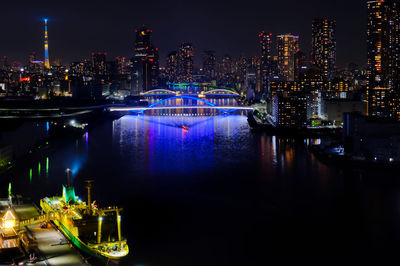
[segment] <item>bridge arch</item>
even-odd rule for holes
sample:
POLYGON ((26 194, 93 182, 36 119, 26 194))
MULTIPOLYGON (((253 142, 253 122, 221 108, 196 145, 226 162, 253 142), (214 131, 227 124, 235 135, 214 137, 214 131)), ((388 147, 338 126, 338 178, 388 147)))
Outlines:
POLYGON ((152 90, 141 93, 141 95, 145 95, 160 94, 176 94, 176 92, 171 90, 163 89, 156 89, 152 90))
MULTIPOLYGON (((146 110, 150 109, 159 105, 169 100, 178 99, 187 99, 196 100, 202 102, 207 105, 214 107, 224 113, 230 113, 236 110, 238 110, 234 108, 230 110, 226 110, 222 108, 218 108, 218 106, 211 102, 204 99, 203 99, 196 97, 184 95, 177 95, 179 96, 175 96, 160 100, 154 103, 143 109, 138 111, 139 113, 143 113, 146 110)), ((193 108, 200 107, 202 106, 193 106, 193 108)))
POLYGON ((234 91, 229 90, 225 89, 215 89, 202 93, 206 95, 207 94, 212 94, 216 93, 223 92, 235 95, 240 96, 240 94, 234 91))

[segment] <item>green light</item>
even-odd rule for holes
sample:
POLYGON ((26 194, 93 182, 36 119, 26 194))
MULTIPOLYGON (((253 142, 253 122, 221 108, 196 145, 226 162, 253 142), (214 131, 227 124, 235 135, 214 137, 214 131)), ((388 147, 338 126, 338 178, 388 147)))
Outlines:
POLYGON ((47 157, 46 160, 46 175, 48 175, 49 169, 49 157, 47 157))
POLYGON ((29 177, 30 179, 30 184, 32 181, 32 176, 33 172, 31 167, 30 169, 29 177))
POLYGON ((40 177, 41 171, 41 165, 39 161, 38 168, 38 174, 40 177))

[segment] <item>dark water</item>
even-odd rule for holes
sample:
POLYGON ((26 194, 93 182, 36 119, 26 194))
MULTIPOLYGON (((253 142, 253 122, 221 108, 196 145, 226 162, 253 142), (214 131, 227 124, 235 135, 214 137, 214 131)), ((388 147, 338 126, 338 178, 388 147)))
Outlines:
POLYGON ((65 182, 65 168, 72 168, 73 182, 79 195, 86 199, 84 179, 94 179, 94 197, 101 206, 116 204, 124 208, 122 220, 124 234, 128 239, 132 254, 120 264, 127 265, 265 265, 305 264, 332 265, 376 263, 381 264, 397 263, 399 257, 400 185, 397 174, 384 171, 365 171, 354 169, 341 169, 323 164, 307 151, 308 140, 276 137, 250 131, 245 116, 215 116, 209 117, 175 116, 126 116, 118 120, 105 122, 78 140, 66 140, 62 147, 53 152, 39 156, 28 167, 19 169, 12 178, 14 192, 37 199, 61 193, 61 184, 65 182), (190 130, 183 130, 182 125, 188 126, 190 130))

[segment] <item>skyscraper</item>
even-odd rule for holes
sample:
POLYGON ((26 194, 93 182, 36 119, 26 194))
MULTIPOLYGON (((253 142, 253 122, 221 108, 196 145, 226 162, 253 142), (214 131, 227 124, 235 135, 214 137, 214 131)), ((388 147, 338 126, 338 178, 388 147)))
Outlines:
POLYGON ((371 116, 388 117, 400 120, 400 108, 397 103, 400 98, 400 87, 399 89, 400 70, 400 2, 393 0, 382 0, 380 1, 371 1, 367 2, 368 12, 367 39, 368 72, 367 105, 367 113, 371 116))
POLYGON ((47 25, 48 19, 44 19, 45 25, 44 41, 44 45, 45 61, 44 65, 46 69, 48 69, 50 68, 49 53, 49 49, 48 51, 49 46, 48 41, 48 30, 47 25))
POLYGON ((99 52, 97 53, 92 53, 92 70, 95 77, 98 77, 106 75, 106 53, 99 52))
POLYGON ((215 79, 215 74, 216 56, 214 51, 204 51, 203 54, 203 70, 205 81, 210 82, 215 79))
POLYGON ((178 59, 177 52, 175 51, 173 51, 168 54, 166 62, 166 78, 168 82, 172 82, 172 83, 176 81, 177 75, 178 59))
POLYGON ((158 49, 153 46, 151 38, 152 30, 151 30, 145 26, 136 29, 136 37, 134 51, 134 56, 132 60, 131 78, 132 86, 131 85, 132 94, 137 94, 142 91, 150 90, 158 85, 159 63, 158 49))
POLYGON ((317 18, 313 20, 312 27, 312 49, 311 54, 312 60, 314 65, 320 69, 324 80, 331 80, 334 76, 335 67, 336 59, 336 21, 323 18, 317 18))
POLYGON ((179 49, 178 54, 178 74, 177 76, 178 82, 193 82, 193 78, 194 58, 194 49, 192 44, 188 43, 182 43, 179 49))
POLYGON ((271 79, 271 61, 272 57, 271 53, 272 47, 272 33, 267 33, 263 31, 258 35, 260 41, 261 51, 261 59, 262 91, 264 93, 268 93, 269 91, 269 83, 271 79))
POLYGON ((294 81, 294 75, 295 53, 299 51, 299 44, 298 42, 299 36, 295 36, 290 34, 282 35, 277 36, 278 60, 278 66, 280 78, 284 81, 294 81))

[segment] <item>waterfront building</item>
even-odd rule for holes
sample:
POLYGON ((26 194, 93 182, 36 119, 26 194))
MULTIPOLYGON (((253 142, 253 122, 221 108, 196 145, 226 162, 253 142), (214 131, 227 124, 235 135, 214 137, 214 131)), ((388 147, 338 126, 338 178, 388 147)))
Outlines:
POLYGON ((299 50, 299 36, 295 36, 290 34, 282 35, 277 36, 278 59, 278 63, 279 75, 281 80, 288 81, 294 81, 295 73, 294 74, 295 62, 295 55, 299 50))
POLYGON ((313 63, 316 67, 320 69, 322 75, 325 81, 330 80, 334 77, 335 72, 336 54, 336 21, 325 18, 315 18, 312 23, 312 41, 311 58, 313 63))
POLYGON ((368 13, 367 36, 367 48, 368 70, 367 105, 367 112, 369 116, 374 116, 392 118, 400 120, 400 107, 396 103, 399 97, 400 65, 400 2, 392 0, 370 1, 367 3, 368 13))
POLYGON ((392 120, 369 116, 364 116, 359 113, 345 113, 343 117, 343 134, 345 153, 352 156, 363 157, 368 160, 379 161, 389 163, 395 161, 400 161, 400 123, 392 120))
POLYGON ((282 128, 298 129, 307 127, 307 100, 304 92, 295 92, 273 92, 272 103, 273 103, 272 110, 272 115, 275 127, 282 128))

